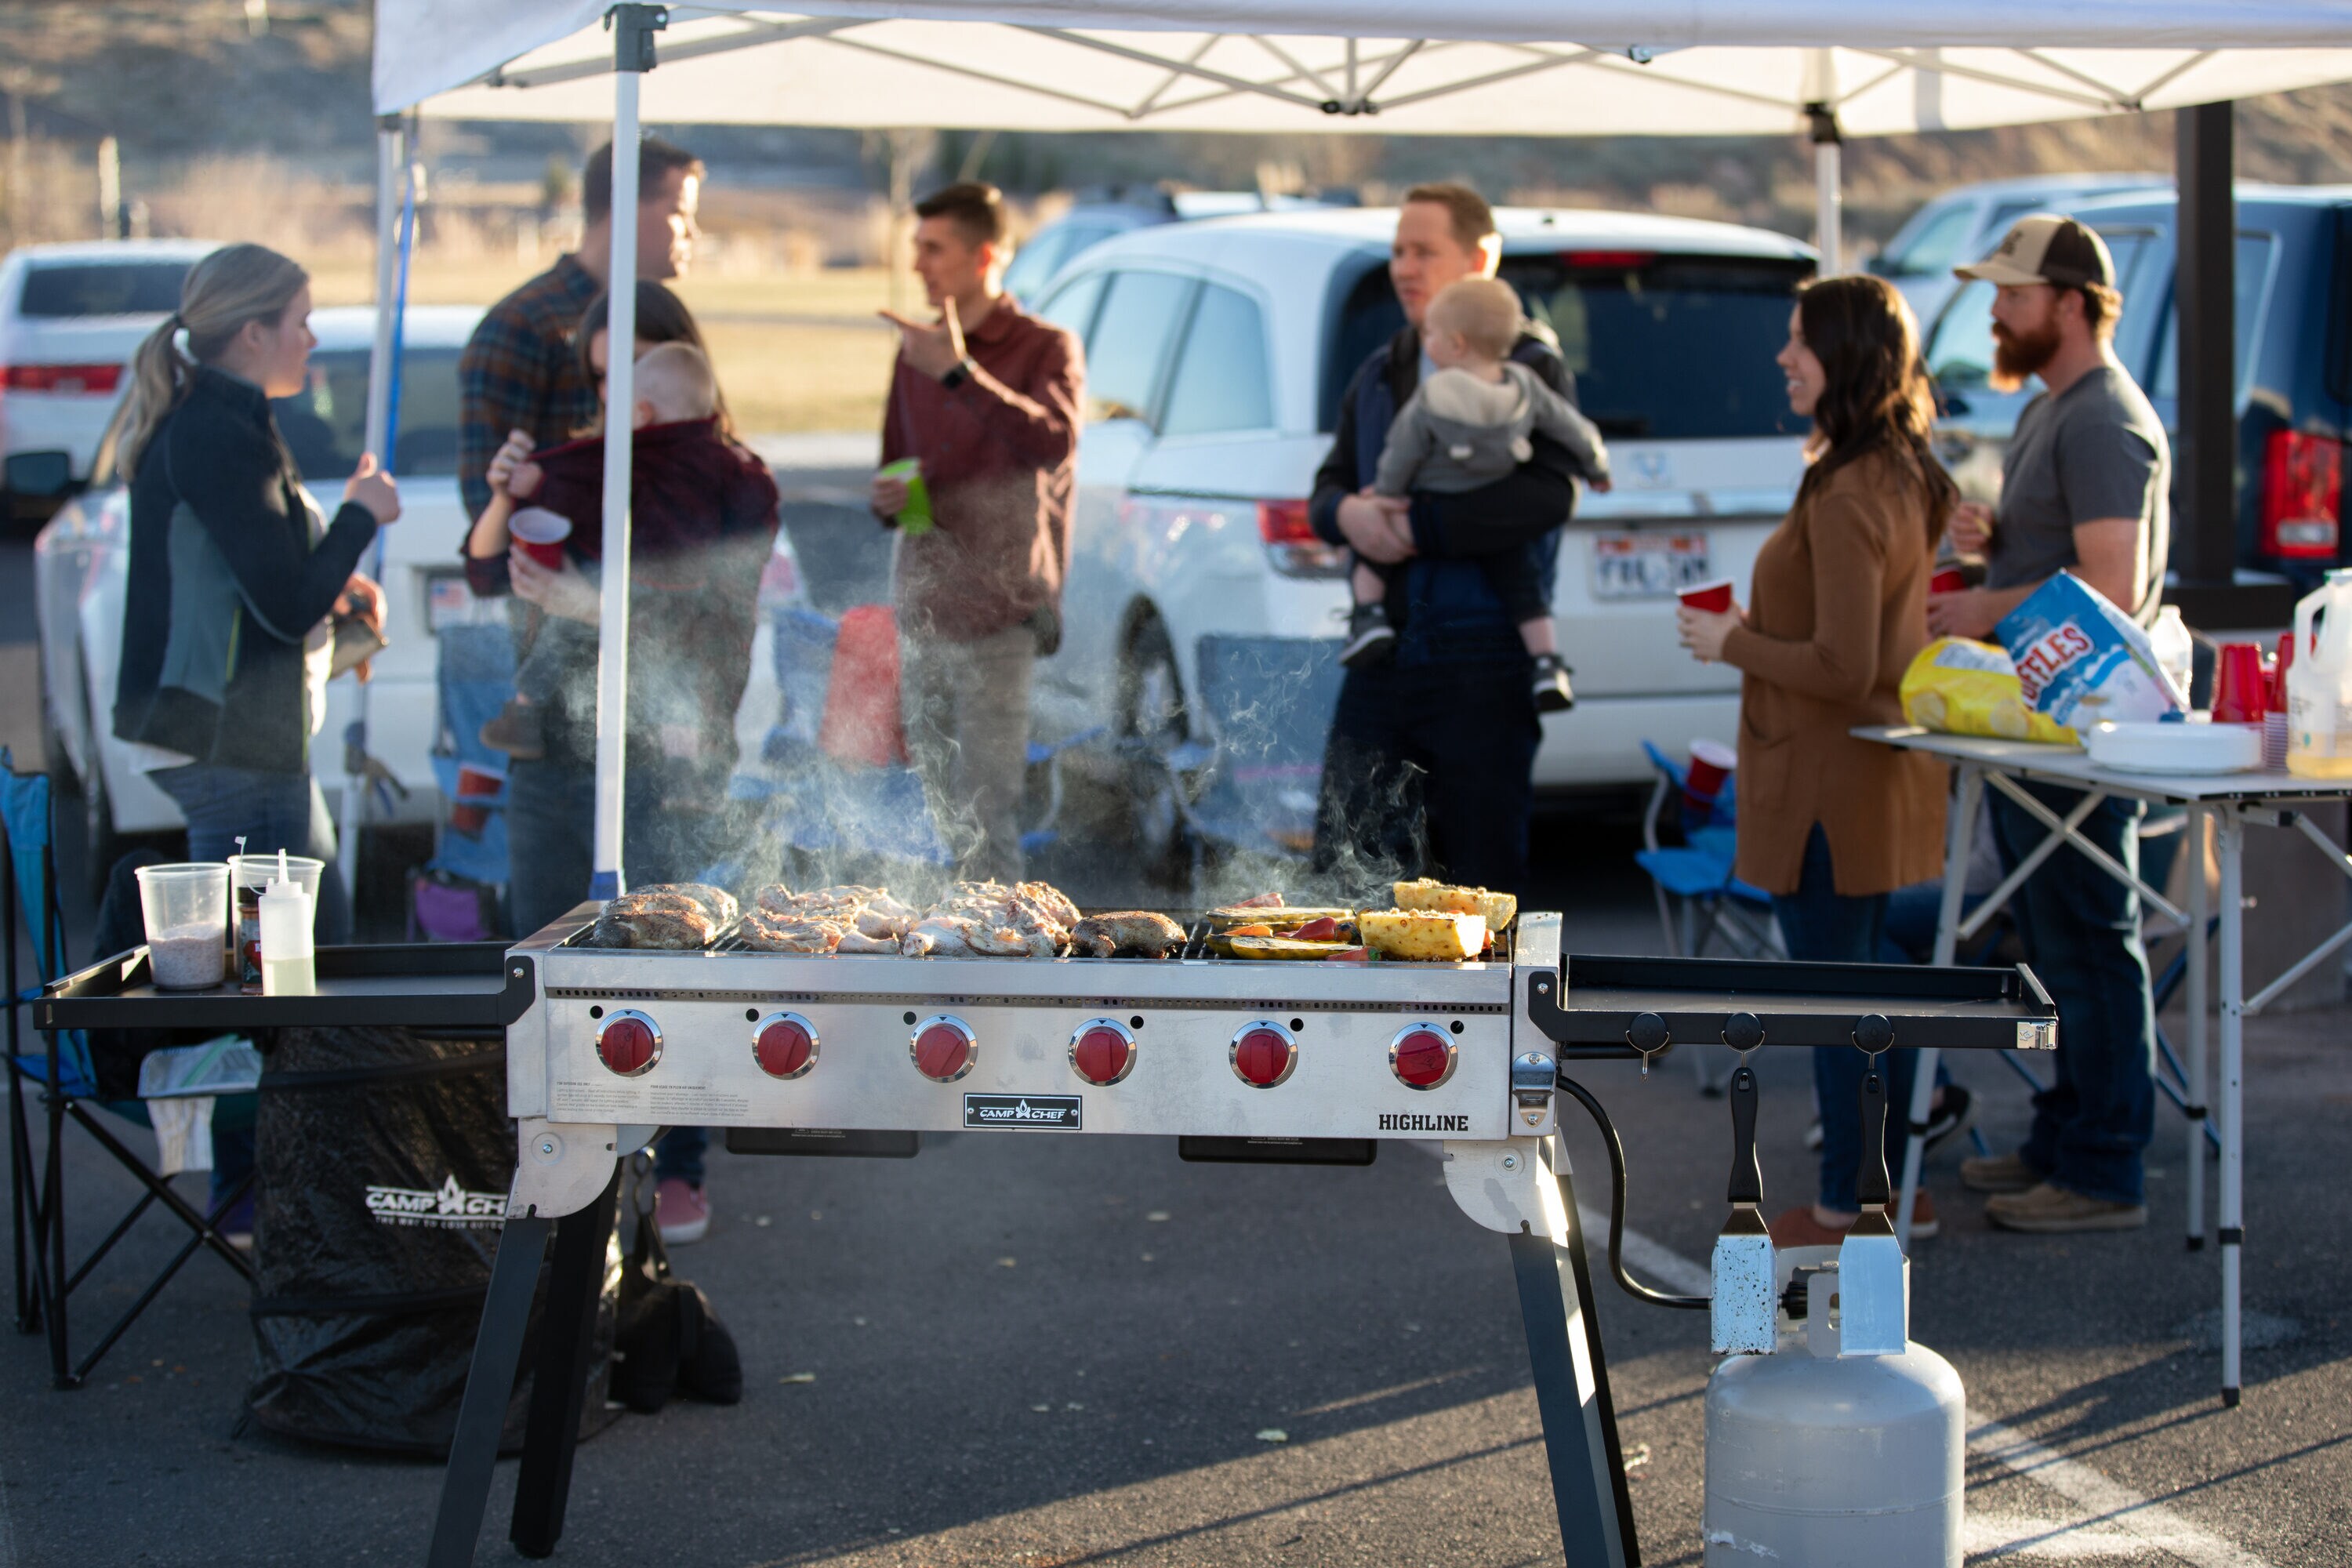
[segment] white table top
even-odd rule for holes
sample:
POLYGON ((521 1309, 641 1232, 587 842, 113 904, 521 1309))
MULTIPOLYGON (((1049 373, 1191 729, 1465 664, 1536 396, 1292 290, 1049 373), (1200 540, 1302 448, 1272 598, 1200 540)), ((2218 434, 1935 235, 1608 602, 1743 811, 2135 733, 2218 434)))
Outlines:
POLYGON ((2120 772, 2096 766, 2080 747, 1949 734, 1907 725, 1859 727, 1851 731, 1855 737, 1991 768, 2013 775, 2074 785, 2096 785, 2115 795, 2168 804, 2282 802, 2352 799, 2352 781, 2300 777, 2283 771, 2210 774, 2158 774, 2120 772))

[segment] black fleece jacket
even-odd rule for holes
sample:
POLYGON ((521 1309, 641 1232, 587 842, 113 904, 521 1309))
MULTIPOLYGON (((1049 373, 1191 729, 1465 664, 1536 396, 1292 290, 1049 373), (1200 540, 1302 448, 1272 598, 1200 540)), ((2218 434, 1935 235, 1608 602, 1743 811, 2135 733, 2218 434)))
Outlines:
POLYGON ((186 753, 197 762, 282 773, 307 771, 311 721, 304 667, 304 637, 331 610, 378 529, 373 515, 356 502, 343 504, 314 547, 299 472, 261 389, 235 376, 204 366, 183 401, 151 437, 131 483, 130 552, 122 646, 113 721, 117 737, 186 753))

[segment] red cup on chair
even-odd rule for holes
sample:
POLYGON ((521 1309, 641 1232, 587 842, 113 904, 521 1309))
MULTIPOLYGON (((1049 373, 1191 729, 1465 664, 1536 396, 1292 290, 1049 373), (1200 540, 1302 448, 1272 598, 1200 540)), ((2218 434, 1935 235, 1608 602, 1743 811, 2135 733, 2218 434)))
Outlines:
POLYGON ((1677 598, 1687 607, 1711 614, 1722 614, 1732 608, 1734 584, 1730 578, 1721 578, 1680 591, 1677 598))
POLYGON ((1695 815, 1704 816, 1711 812, 1725 782, 1736 769, 1737 760, 1734 749, 1707 738, 1692 742, 1690 763, 1684 787, 1685 804, 1695 815))
POLYGON ((543 508, 525 508, 515 512, 509 521, 509 531, 516 548, 550 570, 561 571, 564 563, 564 545, 573 528, 569 519, 543 508))
POLYGON ((478 836, 488 823, 488 807, 476 802, 499 795, 506 783, 502 774, 470 763, 461 763, 458 770, 455 798, 450 805, 448 826, 463 833, 478 836))
POLYGON ((2224 644, 2218 651, 2212 712, 2212 722, 2262 724, 2266 711, 2266 683, 2259 646, 2247 641, 2224 644))

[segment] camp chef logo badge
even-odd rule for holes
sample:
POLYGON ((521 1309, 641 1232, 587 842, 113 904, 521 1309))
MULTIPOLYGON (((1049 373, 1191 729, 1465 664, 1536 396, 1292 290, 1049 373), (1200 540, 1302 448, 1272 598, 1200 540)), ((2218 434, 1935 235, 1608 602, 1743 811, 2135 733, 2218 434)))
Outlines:
POLYGON ((964 1126, 968 1129, 1006 1129, 1076 1131, 1080 1129, 1082 1101, 1077 1096, 1031 1096, 991 1094, 965 1094, 964 1099, 964 1126))
POLYGON ((1378 1118, 1378 1131, 1385 1132, 1466 1132, 1470 1130, 1468 1115, 1454 1114, 1400 1112, 1396 1113, 1381 1113, 1378 1118))
POLYGON ((401 1226, 451 1229, 499 1227, 507 1215, 509 1200, 506 1193, 469 1191, 461 1187, 453 1173, 438 1189, 412 1189, 370 1184, 366 1188, 367 1207, 377 1223, 401 1226))

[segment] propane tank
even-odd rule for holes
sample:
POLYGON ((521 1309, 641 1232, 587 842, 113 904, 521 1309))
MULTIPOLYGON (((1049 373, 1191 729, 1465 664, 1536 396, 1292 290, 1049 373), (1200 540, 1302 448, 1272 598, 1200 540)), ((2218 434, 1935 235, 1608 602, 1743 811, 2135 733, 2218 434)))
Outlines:
POLYGON ((1703 1536, 1706 1568, 1753 1568, 1758 1563, 1801 1563, 1807 1568, 1961 1568, 1965 1412, 1961 1380, 1945 1359, 1906 1339, 1900 1355, 1841 1354, 1835 1248, 1812 1247, 1784 1250, 1777 1260, 1782 1286, 1804 1270, 1804 1321, 1782 1315, 1777 1353, 1728 1356, 1710 1377, 1705 1402, 1706 1452, 1703 1536))

